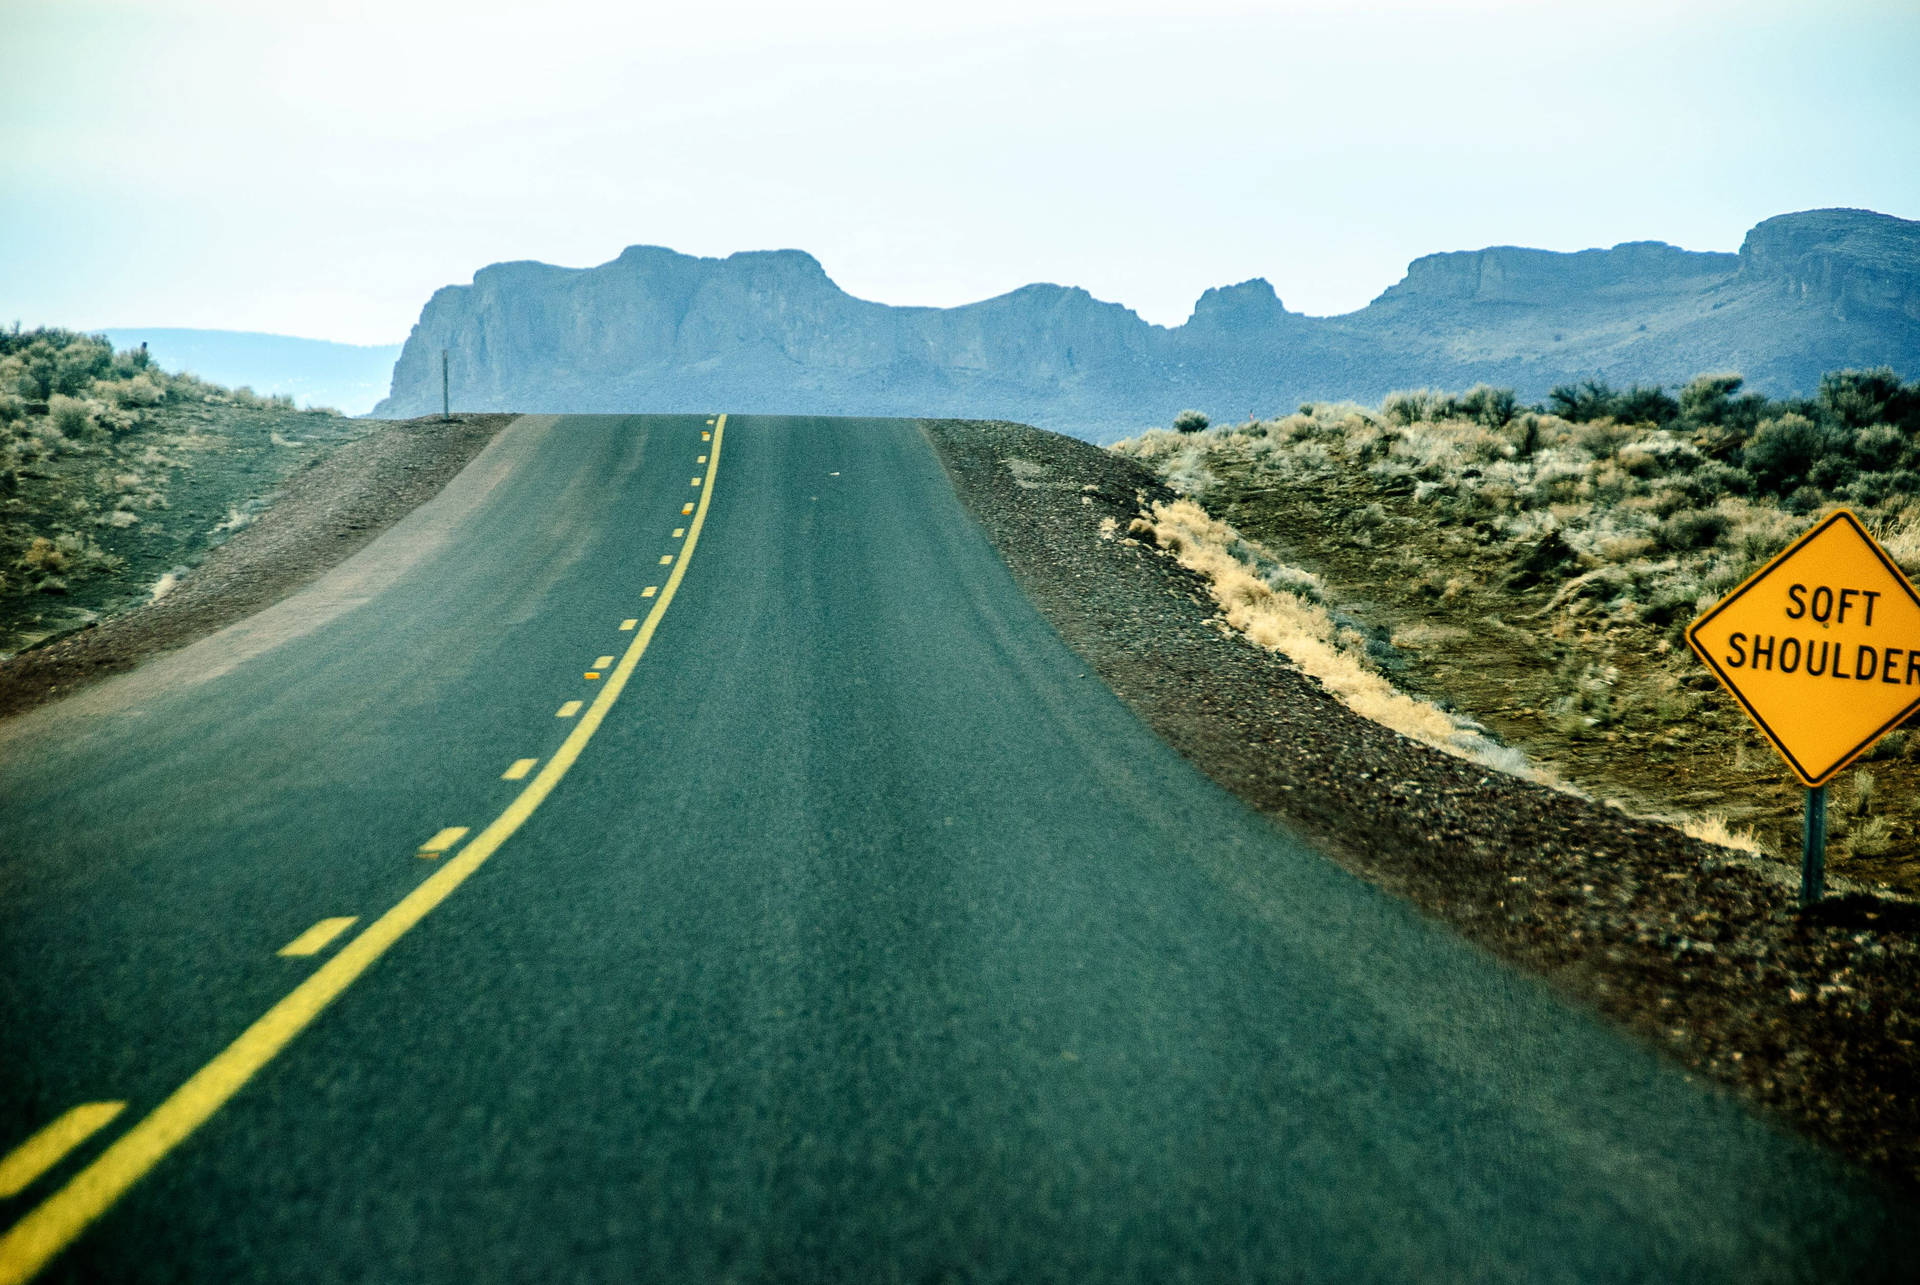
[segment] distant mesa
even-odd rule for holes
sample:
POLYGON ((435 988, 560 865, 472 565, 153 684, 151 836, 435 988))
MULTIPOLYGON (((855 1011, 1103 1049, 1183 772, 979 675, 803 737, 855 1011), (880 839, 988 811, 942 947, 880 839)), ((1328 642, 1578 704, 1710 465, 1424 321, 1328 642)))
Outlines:
POLYGON ((1835 209, 1780 215, 1751 229, 1738 254, 1690 251, 1652 240, 1568 254, 1509 246, 1423 256, 1365 309, 1322 319, 1287 311, 1271 283, 1259 278, 1205 291, 1185 324, 1164 328, 1078 288, 1040 283, 960 308, 895 307, 857 299, 840 290, 813 256, 797 250, 745 252, 714 260, 641 245, 596 268, 570 269, 532 262, 498 263, 432 295, 395 365, 390 393, 374 413, 404 417, 439 410, 441 349, 449 350, 454 400, 461 409, 544 411, 731 411, 1010 418, 1106 442, 1195 406, 1223 415, 1287 410, 1307 399, 1376 400, 1395 388, 1495 383, 1537 400, 1556 384, 1582 379, 1676 385, 1707 369, 1739 369, 1761 392, 1809 392, 1826 369, 1890 364, 1909 378, 1920 372, 1920 223, 1868 211, 1835 209))

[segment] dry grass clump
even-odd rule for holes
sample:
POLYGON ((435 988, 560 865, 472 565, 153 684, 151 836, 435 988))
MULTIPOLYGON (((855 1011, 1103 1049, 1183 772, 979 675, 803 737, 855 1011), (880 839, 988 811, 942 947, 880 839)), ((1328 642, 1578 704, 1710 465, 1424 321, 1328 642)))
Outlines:
POLYGON ((1749 829, 1733 830, 1723 813, 1711 812, 1683 819, 1680 826, 1683 832, 1694 839, 1717 846, 1754 855, 1767 855, 1766 850, 1749 829))
POLYGON ((1434 705, 1398 691, 1365 661, 1365 639, 1351 630, 1343 630, 1320 602, 1320 582, 1312 574, 1287 566, 1188 499, 1156 506, 1134 525, 1185 566, 1205 576, 1227 624, 1266 649, 1282 653, 1355 712, 1418 741, 1496 769, 1542 780, 1519 753, 1496 743, 1434 705))

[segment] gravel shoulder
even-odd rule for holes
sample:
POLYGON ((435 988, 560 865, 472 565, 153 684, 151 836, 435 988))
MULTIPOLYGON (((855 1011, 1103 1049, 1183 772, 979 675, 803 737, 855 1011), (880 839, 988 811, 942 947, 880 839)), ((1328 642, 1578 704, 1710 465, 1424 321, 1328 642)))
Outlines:
POLYGON ((1779 870, 1590 801, 1500 774, 1409 740, 1352 712, 1286 661, 1225 628, 1202 579, 1153 547, 1124 539, 1128 523, 1149 503, 1175 498, 1146 468, 1086 443, 1007 422, 923 421, 955 487, 1027 592, 1068 643, 1164 738, 1226 789, 1318 842, 1345 866, 1560 989, 1772 1117, 1905 1187, 1920 1186, 1920 911, 1912 903, 1851 893, 1804 914, 1779 870))
POLYGON ((516 416, 500 413, 398 421, 344 446, 287 479, 279 501, 212 553, 165 597, 0 661, 0 718, 16 714, 68 694, 109 675, 129 671, 151 657, 183 647, 272 604, 349 557, 440 490, 516 416))

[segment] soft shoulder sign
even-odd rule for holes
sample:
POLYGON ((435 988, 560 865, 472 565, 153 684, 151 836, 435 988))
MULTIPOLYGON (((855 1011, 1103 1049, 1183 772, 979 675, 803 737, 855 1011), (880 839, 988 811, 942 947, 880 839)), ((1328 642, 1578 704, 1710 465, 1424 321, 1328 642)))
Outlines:
POLYGON ((1687 631, 1688 643, 1740 703, 1806 786, 1818 787, 1920 707, 1920 595, 1851 511, 1842 509, 1827 517, 1697 620, 1687 631))

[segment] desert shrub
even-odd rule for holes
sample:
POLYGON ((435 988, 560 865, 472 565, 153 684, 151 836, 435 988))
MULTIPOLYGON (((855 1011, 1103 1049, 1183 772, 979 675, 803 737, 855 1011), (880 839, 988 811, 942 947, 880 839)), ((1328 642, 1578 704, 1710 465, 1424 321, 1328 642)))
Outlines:
POLYGON ((1459 415, 1473 420, 1485 428, 1497 430, 1504 427, 1516 417, 1519 408, 1517 397, 1513 390, 1481 384, 1475 386, 1457 400, 1454 408, 1459 415))
POLYGON ((1181 433, 1194 433, 1206 429, 1210 422, 1209 417, 1202 412, 1192 409, 1186 409, 1177 413, 1172 420, 1174 430, 1181 433))
POLYGON ((1381 403, 1380 413, 1388 422, 1405 427, 1424 422, 1430 422, 1440 417, 1435 410, 1448 400, 1444 394, 1432 389, 1391 391, 1381 403))
POLYGON ((51 398, 49 408, 49 423, 63 435, 75 438, 82 437, 91 431, 95 422, 91 403, 74 397, 56 393, 51 398))
POLYGON ((1574 436, 1574 441, 1596 459, 1613 459, 1625 445, 1637 436, 1636 426, 1617 423, 1610 419, 1600 419, 1582 423, 1574 436))
POLYGON ((1868 471, 1886 471, 1894 469, 1900 461, 1906 446, 1905 435, 1897 428, 1889 424, 1877 424, 1856 431, 1852 440, 1852 455, 1861 468, 1868 471))
POLYGON ((1696 489, 1701 499, 1711 500, 1726 496, 1749 496, 1755 491, 1755 482, 1751 474, 1739 466, 1719 461, 1709 461, 1687 476, 1686 485, 1696 489))
POLYGON ((1545 408, 1562 419, 1575 423, 1583 423, 1612 416, 1615 397, 1613 390, 1603 381, 1589 379, 1578 384, 1560 385, 1551 389, 1545 408))
POLYGON ((1718 425, 1727 423, 1733 412, 1733 396, 1744 384, 1744 378, 1735 372, 1699 375, 1683 388, 1678 399, 1681 417, 1693 426, 1718 425))
POLYGON ((1614 396, 1610 412, 1614 418, 1631 423, 1651 423, 1664 426, 1679 418, 1680 408, 1678 401, 1667 394, 1661 386, 1643 387, 1637 384, 1614 396))
POLYGON ((1742 461, 1761 488, 1779 494, 1789 493, 1809 480, 1814 467, 1836 444, 1820 426, 1801 415, 1789 413, 1760 423, 1744 449, 1742 461))
POLYGON ((51 345, 43 343, 26 349, 17 364, 16 393, 27 401, 45 401, 53 394, 57 372, 57 360, 51 345))
POLYGON ((1859 474, 1838 490, 1837 494, 1848 503, 1864 507, 1873 507, 1883 504, 1894 492, 1890 484, 1890 474, 1869 472, 1859 474))
POLYGON ((1905 385, 1889 366, 1867 370, 1847 369, 1822 375, 1815 401, 1822 417, 1844 428, 1858 430, 1881 424, 1896 425, 1913 430, 1920 429, 1920 384, 1905 385))
POLYGON ((144 408, 159 405, 164 399, 164 391, 160 383, 148 374, 142 373, 110 385, 111 394, 120 407, 133 408, 144 408))
POLYGON ((1677 552, 1710 547, 1717 543, 1729 530, 1731 523, 1726 515, 1716 510, 1687 509, 1676 512, 1662 521, 1655 529, 1655 538, 1662 548, 1677 552))
POLYGON ((1784 511, 1797 517, 1802 517, 1813 513, 1828 501, 1828 495, 1818 487, 1808 484, 1797 488, 1785 496, 1781 501, 1781 506, 1784 511))
POLYGON ((1850 484, 1858 475, 1858 468, 1848 456, 1837 452, 1823 455, 1814 461, 1807 474, 1809 483, 1827 491, 1837 490, 1850 484))
POLYGON ((19 560, 19 565, 27 571, 48 574, 58 574, 67 570, 70 562, 69 554, 52 539, 44 536, 38 536, 33 538, 19 560))
POLYGON ((1518 416, 1507 425, 1509 440, 1513 442, 1516 454, 1521 458, 1530 458, 1542 445, 1541 417, 1536 413, 1527 412, 1518 416))

